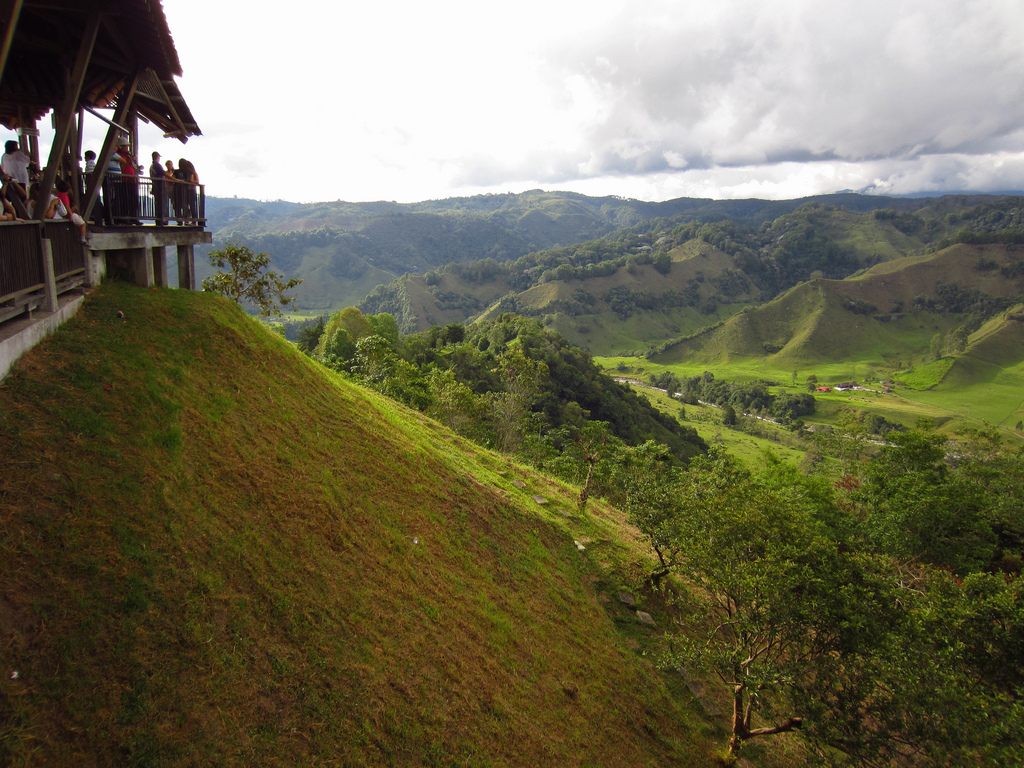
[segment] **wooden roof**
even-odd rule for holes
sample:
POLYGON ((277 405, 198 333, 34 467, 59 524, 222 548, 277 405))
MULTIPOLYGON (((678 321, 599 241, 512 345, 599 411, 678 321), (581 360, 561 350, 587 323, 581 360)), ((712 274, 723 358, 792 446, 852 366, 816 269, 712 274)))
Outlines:
POLYGON ((5 64, 0 57, 0 123, 10 129, 34 127, 36 121, 63 102, 68 74, 73 69, 87 23, 97 9, 101 15, 101 23, 86 71, 78 107, 113 108, 119 92, 139 72, 140 78, 132 106, 141 118, 158 126, 166 134, 183 140, 201 133, 173 78, 181 76, 181 67, 160 0, 6 0, 0 4, 7 57, 5 64))

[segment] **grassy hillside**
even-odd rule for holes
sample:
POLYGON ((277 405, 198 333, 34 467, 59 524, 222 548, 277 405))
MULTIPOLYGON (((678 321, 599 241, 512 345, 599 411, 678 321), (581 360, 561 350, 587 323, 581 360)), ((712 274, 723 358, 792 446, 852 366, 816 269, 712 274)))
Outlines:
POLYGON ((679 678, 662 678, 640 656, 653 634, 613 597, 629 580, 640 551, 616 511, 596 504, 586 519, 569 516, 573 492, 463 441, 426 418, 332 376, 225 302, 207 294, 107 285, 92 294, 77 318, 24 358, 0 388, 0 672, 0 765, 43 765, 649 766, 710 764, 704 722, 679 678))
POLYGON ((719 326, 670 344, 654 360, 664 364, 687 362, 708 365, 743 358, 762 358, 765 368, 779 373, 841 361, 876 367, 883 370, 899 360, 904 368, 927 353, 931 337, 963 322, 962 313, 936 314, 915 306, 915 299, 940 296, 946 283, 995 297, 1010 297, 1024 290, 1024 276, 1005 277, 998 268, 1012 266, 1018 259, 1007 245, 957 245, 937 253, 908 257, 876 265, 862 274, 845 280, 814 280, 799 285, 773 301, 744 311, 719 326), (993 266, 979 271, 978 264, 993 266))
POLYGON ((992 319, 971 336, 967 350, 952 361, 944 375, 929 390, 906 394, 916 401, 954 414, 982 420, 1010 431, 1024 416, 1024 309, 1019 306, 992 319))

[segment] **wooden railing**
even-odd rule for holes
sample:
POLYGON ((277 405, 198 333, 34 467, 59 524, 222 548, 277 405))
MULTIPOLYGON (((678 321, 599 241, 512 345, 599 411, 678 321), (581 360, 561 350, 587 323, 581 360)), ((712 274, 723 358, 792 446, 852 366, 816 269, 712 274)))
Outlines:
POLYGON ((205 226, 205 187, 173 179, 154 179, 142 176, 127 176, 116 173, 107 173, 103 183, 103 221, 112 226, 138 225, 145 221, 153 221, 159 225, 205 226))
POLYGON ((46 285, 39 245, 40 233, 40 226, 32 223, 6 223, 0 226, 0 305, 9 304, 22 295, 42 289, 46 285))
POLYGON ((69 221, 49 221, 44 223, 45 237, 50 239, 55 277, 60 292, 61 283, 85 272, 85 259, 84 248, 77 230, 69 221))
POLYGON ((48 240, 52 255, 56 287, 58 294, 78 285, 83 281, 86 267, 84 247, 81 242, 76 227, 69 221, 5 223, 0 226, 0 321, 13 317, 40 304, 40 296, 46 289, 47 278, 44 267, 42 241, 44 237, 48 240))

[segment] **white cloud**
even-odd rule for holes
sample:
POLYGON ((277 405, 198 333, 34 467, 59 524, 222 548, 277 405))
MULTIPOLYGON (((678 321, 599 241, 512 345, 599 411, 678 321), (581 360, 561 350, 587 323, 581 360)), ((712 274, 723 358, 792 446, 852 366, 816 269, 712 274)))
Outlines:
POLYGON ((1016 0, 859 1, 647 0, 641 4, 615 0, 525 0, 515 5, 446 0, 429 4, 400 0, 353 4, 257 0, 243 9, 225 0, 162 0, 185 72, 179 84, 204 134, 185 145, 146 134, 142 149, 193 160, 210 194, 302 200, 419 199, 543 187, 656 199, 685 195, 787 197, 850 188, 906 193, 926 189, 1024 190, 1024 54, 1024 6, 1016 0))

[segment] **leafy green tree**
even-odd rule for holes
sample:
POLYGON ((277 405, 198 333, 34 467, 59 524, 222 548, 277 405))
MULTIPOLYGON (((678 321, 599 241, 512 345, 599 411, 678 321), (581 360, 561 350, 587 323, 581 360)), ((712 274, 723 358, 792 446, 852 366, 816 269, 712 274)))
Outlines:
MULTIPOLYGON (((332 313, 326 325, 322 339, 322 344, 329 343, 334 337, 337 330, 342 329, 346 332, 348 338, 352 343, 356 343, 363 337, 373 333, 373 327, 365 315, 356 307, 347 307, 337 312, 332 313)), ((318 351, 321 356, 325 353, 322 346, 318 351)))
POLYGON ((932 360, 939 360, 942 356, 944 343, 942 335, 940 333, 936 333, 932 338, 930 346, 930 352, 932 360))
POLYGON ((735 408, 731 404, 727 404, 722 407, 722 423, 726 426, 734 426, 737 422, 737 416, 735 408))
POLYGON ((526 417, 541 391, 541 386, 547 377, 547 365, 527 357, 519 346, 511 346, 498 358, 496 371, 501 379, 503 391, 491 393, 490 400, 499 449, 511 454, 521 445, 524 433, 526 417))
POLYGON ((915 558, 931 564, 952 567, 962 574, 978 571, 990 563, 995 555, 996 537, 987 519, 990 504, 984 489, 961 475, 951 473, 945 461, 946 438, 940 435, 909 432, 888 434, 888 443, 868 465, 858 498, 871 509, 862 526, 875 550, 901 558, 915 558))
POLYGON ((818 384, 818 379, 816 375, 812 374, 807 377, 805 382, 806 388, 808 392, 814 392, 818 384))
POLYGON ((318 358, 328 367, 334 370, 350 372, 355 361, 356 345, 345 328, 336 327, 331 331, 322 333, 318 348, 318 358))
POLYGON ((283 316, 279 308, 293 302, 296 297, 285 297, 284 292, 298 286, 303 281, 295 277, 284 282, 281 275, 269 269, 270 257, 265 253, 253 253, 249 247, 228 241, 222 249, 212 250, 209 254, 212 265, 219 269, 228 268, 204 279, 203 290, 220 294, 239 304, 248 304, 254 306, 261 316, 283 316))
POLYGON ((298 332, 298 338, 296 343, 299 349, 309 356, 313 355, 318 346, 325 329, 325 316, 320 316, 314 321, 309 321, 302 324, 298 332))
POLYGON ((687 514, 679 490, 681 483, 681 470, 672 460, 671 454, 665 446, 654 441, 648 441, 638 447, 622 446, 615 458, 613 477, 619 496, 613 500, 621 505, 650 544, 659 561, 658 568, 649 575, 655 587, 677 567, 681 550, 686 544, 685 538, 680 536, 678 529, 687 514))
POLYGON ((704 597, 690 603, 684 620, 688 630, 673 638, 672 662, 715 677, 731 691, 733 708, 730 752, 735 752, 748 739, 803 729, 809 701, 824 707, 843 689, 859 655, 869 653, 885 630, 892 605, 886 585, 845 544, 851 525, 846 514, 835 504, 828 484, 802 477, 794 468, 776 465, 755 476, 739 466, 737 460, 714 448, 708 457, 695 458, 690 472, 684 475, 672 512, 648 519, 633 517, 644 534, 667 538, 672 548, 671 569, 695 588, 695 594, 704 597))
POLYGON ((945 341, 945 350, 946 354, 955 355, 960 355, 965 351, 968 343, 968 334, 967 330, 963 325, 955 329, 952 329, 947 333, 945 341))
POLYGON ((426 410, 428 415, 463 436, 484 443, 492 433, 490 429, 487 403, 485 398, 475 394, 467 385, 459 381, 452 370, 433 369, 427 376, 427 383, 431 398, 431 403, 426 410))
POLYGON ((383 338, 391 345, 392 349, 397 349, 399 343, 400 335, 398 325, 393 315, 386 313, 380 313, 378 314, 365 316, 368 322, 372 333, 383 338))
POLYGON ((586 512, 586 508, 594 479, 596 466, 608 448, 611 437, 608 428, 608 422, 592 421, 587 420, 574 430, 575 446, 587 467, 587 473, 578 500, 578 508, 581 514, 586 512))

